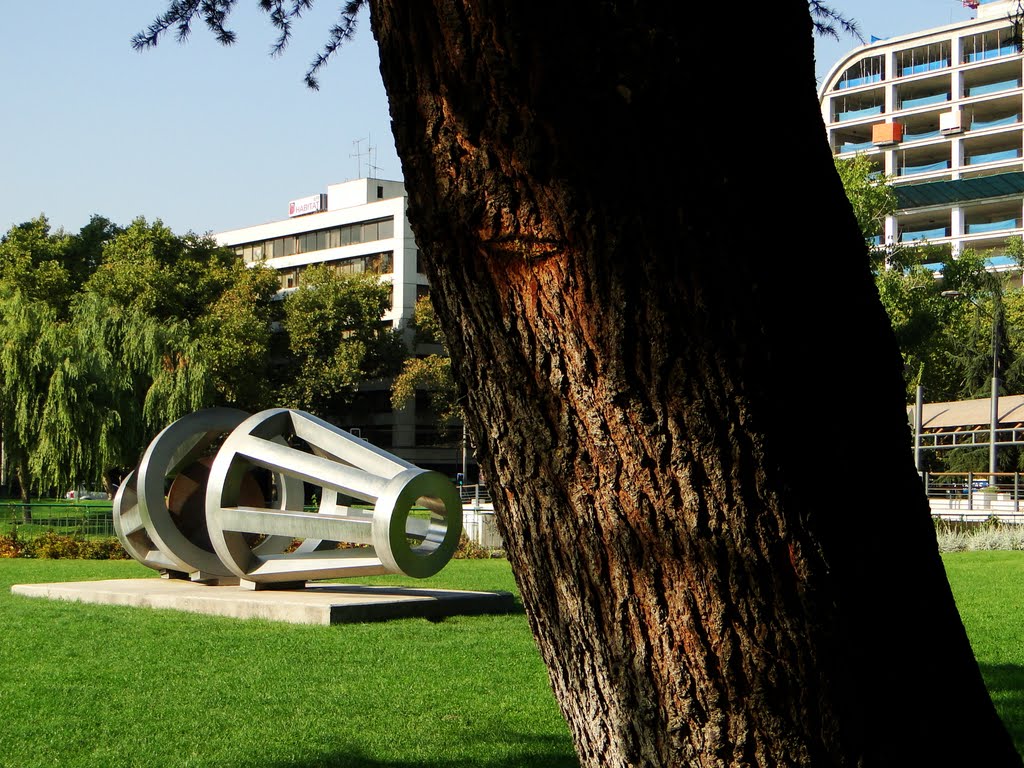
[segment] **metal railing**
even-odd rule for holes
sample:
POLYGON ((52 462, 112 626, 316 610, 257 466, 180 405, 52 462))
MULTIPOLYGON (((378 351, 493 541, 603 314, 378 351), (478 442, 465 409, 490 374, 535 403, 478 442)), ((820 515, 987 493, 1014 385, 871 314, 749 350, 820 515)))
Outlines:
POLYGON ((76 536, 114 536, 112 513, 112 506, 110 502, 93 504, 0 501, 0 534, 6 534, 15 529, 22 535, 52 531, 58 533, 76 536))
POLYGON ((459 487, 460 496, 464 504, 478 503, 491 504, 492 500, 489 489, 486 485, 479 484, 473 485, 463 485, 459 487))
POLYGON ((938 517, 964 519, 977 519, 996 518, 1008 522, 1024 522, 1024 515, 1021 508, 1021 496, 1024 491, 1024 482, 1020 473, 952 472, 931 473, 925 472, 922 477, 932 514, 938 517))

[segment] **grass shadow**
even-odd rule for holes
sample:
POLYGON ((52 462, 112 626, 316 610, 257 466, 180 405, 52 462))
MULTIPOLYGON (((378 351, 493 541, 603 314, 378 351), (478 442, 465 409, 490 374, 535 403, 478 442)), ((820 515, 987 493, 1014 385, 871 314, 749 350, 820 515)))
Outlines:
POLYGON ((979 665, 985 682, 998 712, 1016 746, 1019 753, 1024 754, 1024 667, 1010 664, 983 664, 979 665))
POLYGON ((552 737, 524 737, 518 741, 520 747, 512 754, 473 757, 461 759, 448 757, 387 760, 373 757, 357 746, 314 757, 274 761, 260 761, 262 768, 535 768, 540 765, 546 768, 579 768, 579 762, 568 739, 552 737))

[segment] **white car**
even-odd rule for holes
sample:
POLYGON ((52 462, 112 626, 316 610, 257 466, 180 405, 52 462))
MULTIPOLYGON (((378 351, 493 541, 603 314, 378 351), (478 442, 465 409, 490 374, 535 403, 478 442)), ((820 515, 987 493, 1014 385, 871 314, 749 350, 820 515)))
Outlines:
POLYGON ((79 488, 70 490, 65 494, 65 498, 71 500, 106 500, 108 497, 107 493, 102 491, 90 491, 81 486, 79 488))

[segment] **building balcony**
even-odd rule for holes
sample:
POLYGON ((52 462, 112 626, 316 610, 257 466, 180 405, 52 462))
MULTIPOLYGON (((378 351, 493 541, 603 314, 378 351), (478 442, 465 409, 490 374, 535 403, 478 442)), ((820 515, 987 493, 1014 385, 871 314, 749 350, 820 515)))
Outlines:
POLYGON ((899 109, 903 110, 907 110, 929 105, 948 102, 951 95, 947 92, 938 93, 925 95, 904 99, 899 103, 899 109))
POLYGON ((984 120, 974 119, 970 124, 970 131, 977 131, 1013 125, 1019 123, 1021 118, 1021 114, 1012 114, 1012 115, 984 120))
POLYGON ((883 113, 883 109, 882 105, 877 105, 868 107, 839 112, 835 113, 835 122, 841 122, 860 119, 875 115, 879 115, 883 113))
POLYGON ((840 144, 837 149, 838 153, 841 154, 852 152, 857 152, 870 150, 874 148, 874 143, 870 140, 867 141, 851 143, 840 144))
POLYGON ((859 87, 873 83, 879 82, 883 79, 881 73, 875 73, 873 74, 841 80, 836 85, 836 90, 841 90, 859 87))
POLYGON ((998 61, 973 65, 966 65, 962 73, 963 83, 963 97, 968 98, 980 97, 1002 92, 1009 91, 1019 88, 1021 84, 1021 65, 1019 60, 1006 59, 998 61))
POLYGON ((937 240, 949 237, 949 227, 937 227, 931 229, 900 231, 898 238, 898 242, 909 242, 926 240, 931 241, 937 240))
POLYGON ((899 74, 904 77, 944 69, 950 66, 949 58, 906 65, 899 68, 899 74))
POLYGON ((907 165, 903 166, 898 169, 897 175, 901 177, 932 173, 947 170, 951 167, 949 160, 938 160, 940 161, 928 162, 916 165, 907 165))
POLYGON ((975 165, 987 163, 1000 162, 1017 159, 1021 157, 1021 148, 1015 148, 981 153, 964 158, 967 165, 975 165))
POLYGON ((998 221, 994 221, 970 223, 966 224, 966 234, 979 234, 990 233, 1003 230, 1010 230, 1020 228, 1020 218, 1009 218, 998 221))

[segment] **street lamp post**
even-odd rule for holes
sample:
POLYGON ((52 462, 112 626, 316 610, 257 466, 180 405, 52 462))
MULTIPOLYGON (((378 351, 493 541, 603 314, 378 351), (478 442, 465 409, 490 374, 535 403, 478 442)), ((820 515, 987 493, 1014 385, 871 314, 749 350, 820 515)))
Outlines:
MULTIPOLYGON (((990 428, 989 463, 990 485, 994 487, 996 483, 997 461, 997 433, 999 420, 998 409, 998 400, 1000 383, 998 363, 999 329, 999 313, 996 309, 990 315, 992 322, 992 371, 990 405, 990 428)), ((942 297, 953 298, 965 298, 982 312, 988 314, 976 301, 956 290, 950 290, 941 292, 942 297)))

